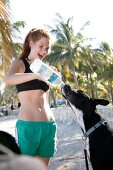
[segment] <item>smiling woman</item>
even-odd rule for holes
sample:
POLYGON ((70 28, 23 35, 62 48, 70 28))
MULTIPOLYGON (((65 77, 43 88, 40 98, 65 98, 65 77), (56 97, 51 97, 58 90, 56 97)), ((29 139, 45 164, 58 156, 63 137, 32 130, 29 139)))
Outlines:
POLYGON ((50 157, 52 157, 56 151, 56 124, 54 116, 49 106, 48 98, 48 94, 49 86, 38 74, 34 73, 30 70, 30 66, 35 59, 38 59, 43 60, 46 56, 48 53, 50 37, 47 31, 45 30, 34 28, 27 35, 24 42, 23 46, 23 50, 21 55, 20 58, 14 60, 12 63, 8 73, 6 76, 6 84, 9 85, 16 85, 17 90, 20 103, 21 103, 20 110, 19 108, 18 120, 16 124, 17 132, 18 143, 22 154, 27 155, 35 156, 36 157, 44 162, 47 167, 49 162, 50 157))

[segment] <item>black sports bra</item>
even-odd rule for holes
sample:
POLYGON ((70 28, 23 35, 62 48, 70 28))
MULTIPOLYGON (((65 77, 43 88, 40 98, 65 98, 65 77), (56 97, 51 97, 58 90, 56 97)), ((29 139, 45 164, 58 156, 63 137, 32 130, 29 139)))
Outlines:
MULTIPOLYGON (((17 92, 25 91, 32 90, 40 89, 46 92, 49 88, 49 86, 47 85, 48 84, 41 80, 35 79, 24 83, 18 84, 16 86, 17 92)), ((23 59, 23 60, 25 67, 25 72, 23 73, 32 73, 31 69, 30 71, 30 66, 27 60, 25 59, 23 59)))

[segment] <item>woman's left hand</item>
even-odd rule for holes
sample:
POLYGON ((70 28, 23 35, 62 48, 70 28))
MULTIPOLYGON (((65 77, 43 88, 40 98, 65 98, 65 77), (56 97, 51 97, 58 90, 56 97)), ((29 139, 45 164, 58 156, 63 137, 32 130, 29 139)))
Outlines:
POLYGON ((51 68, 55 71, 58 71, 56 67, 52 66, 49 67, 51 68))
POLYGON ((60 75, 61 75, 61 74, 56 67, 52 66, 49 67, 51 68, 55 71, 60 75))

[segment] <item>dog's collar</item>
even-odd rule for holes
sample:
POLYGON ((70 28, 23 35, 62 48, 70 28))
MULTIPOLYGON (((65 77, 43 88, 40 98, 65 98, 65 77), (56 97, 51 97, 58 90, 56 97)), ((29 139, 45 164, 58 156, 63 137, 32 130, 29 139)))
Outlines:
POLYGON ((84 134, 85 139, 94 131, 102 125, 106 125, 108 123, 105 121, 100 121, 93 126, 85 133, 84 134))

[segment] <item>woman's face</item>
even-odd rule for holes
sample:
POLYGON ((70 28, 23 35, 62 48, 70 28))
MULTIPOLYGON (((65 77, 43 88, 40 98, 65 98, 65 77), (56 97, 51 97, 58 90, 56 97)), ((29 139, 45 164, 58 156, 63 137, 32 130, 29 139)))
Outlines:
POLYGON ((45 37, 42 37, 41 39, 35 42, 31 41, 30 42, 31 51, 30 52, 30 58, 34 60, 34 59, 38 58, 42 60, 43 60, 48 53, 49 47, 49 39, 45 37))

